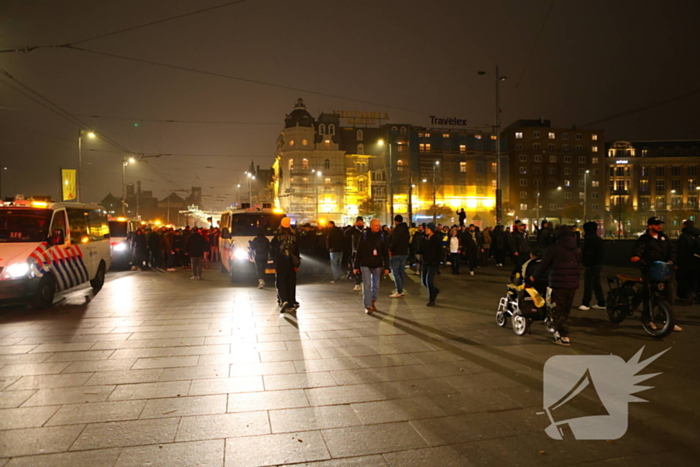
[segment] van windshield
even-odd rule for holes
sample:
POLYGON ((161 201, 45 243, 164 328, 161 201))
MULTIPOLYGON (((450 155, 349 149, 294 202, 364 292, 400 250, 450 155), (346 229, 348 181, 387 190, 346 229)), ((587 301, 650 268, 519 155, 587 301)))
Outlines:
POLYGON ((4 243, 17 242, 15 243, 30 242, 41 242, 46 240, 48 236, 48 232, 52 214, 52 210, 48 209, 0 209, 0 242, 4 243))
POLYGON ((127 221, 109 221, 109 231, 111 237, 127 237, 127 221))
POLYGON ((262 229, 265 236, 270 236, 274 235, 275 231, 279 228, 283 214, 265 213, 247 213, 243 214, 234 214, 232 218, 232 236, 243 236, 252 237, 256 236, 259 230, 262 229))

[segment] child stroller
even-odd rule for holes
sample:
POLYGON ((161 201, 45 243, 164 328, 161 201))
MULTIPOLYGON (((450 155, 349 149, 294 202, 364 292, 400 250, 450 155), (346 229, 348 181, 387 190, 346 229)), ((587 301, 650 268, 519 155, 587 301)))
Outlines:
POLYGON ((549 310, 551 309, 551 289, 547 288, 546 298, 542 298, 541 294, 533 287, 526 287, 525 281, 521 279, 520 274, 516 273, 512 278, 513 282, 507 285, 507 291, 505 296, 500 299, 498 309, 496 315, 496 321, 499 326, 505 327, 507 323, 507 319, 511 317, 511 325, 515 334, 521 336, 525 334, 531 334, 531 325, 533 321, 544 321, 548 331, 553 332, 549 310))

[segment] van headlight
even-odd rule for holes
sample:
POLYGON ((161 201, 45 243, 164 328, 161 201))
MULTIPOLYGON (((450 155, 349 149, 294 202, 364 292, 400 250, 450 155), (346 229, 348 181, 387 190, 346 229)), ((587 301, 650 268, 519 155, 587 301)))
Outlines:
POLYGON ((113 251, 117 252, 121 252, 126 250, 127 248, 127 246, 125 242, 121 242, 123 243, 119 243, 113 246, 113 251))
POLYGON ((243 249, 235 249, 234 252, 234 258, 237 260, 245 260, 249 259, 249 256, 247 252, 243 249))
POLYGON ((23 278, 28 276, 31 270, 29 262, 20 262, 7 267, 4 271, 2 275, 2 279, 16 279, 23 278))

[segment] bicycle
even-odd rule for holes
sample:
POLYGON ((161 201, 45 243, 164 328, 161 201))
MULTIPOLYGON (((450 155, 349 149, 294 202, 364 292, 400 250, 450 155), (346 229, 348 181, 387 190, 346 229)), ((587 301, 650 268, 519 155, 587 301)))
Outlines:
MULTIPOLYGON (((646 333, 655 338, 664 338, 673 331, 675 324, 675 317, 671 305, 660 295, 666 286, 665 282, 673 275, 672 266, 667 263, 657 261, 652 264, 649 274, 648 296, 649 316, 647 323, 642 316, 642 327, 646 333)), ((643 305, 645 284, 643 278, 624 274, 618 274, 614 276, 607 276, 609 290, 606 300, 606 309, 609 319, 613 323, 618 324, 634 314, 643 305)))

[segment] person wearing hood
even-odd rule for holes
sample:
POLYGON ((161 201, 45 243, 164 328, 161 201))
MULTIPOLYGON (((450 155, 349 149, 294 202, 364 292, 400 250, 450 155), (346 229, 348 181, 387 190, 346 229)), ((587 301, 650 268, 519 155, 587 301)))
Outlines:
POLYGON ((689 220, 685 220, 677 244, 677 264, 678 268, 677 277, 679 298, 683 299, 686 305, 691 305, 700 293, 700 255, 700 229, 696 228, 693 221, 689 220))
POLYGON ((258 288, 261 289, 265 287, 265 272, 267 265, 270 249, 270 242, 265 235, 264 229, 259 229, 255 238, 250 243, 250 247, 253 253, 258 281, 258 288))
POLYGON ((586 311, 590 309, 590 301, 594 293, 598 304, 593 306, 594 309, 605 309, 605 298, 600 281, 600 276, 604 254, 604 242, 597 234, 598 227, 597 222, 587 222, 583 225, 584 233, 584 241, 581 255, 582 257, 582 263, 585 268, 584 279, 584 289, 582 303, 578 310, 586 311))
POLYGON ((391 294, 389 298, 400 298, 404 296, 403 289, 405 281, 405 269, 408 258, 410 237, 407 224, 403 222, 403 217, 397 214, 394 219, 395 226, 389 241, 390 265, 396 288, 396 292, 391 294))
POLYGON ((569 346, 570 342, 567 323, 576 292, 579 286, 579 265, 580 253, 573 232, 570 227, 563 225, 556 230, 556 240, 554 244, 548 247, 540 264, 530 279, 533 283, 547 272, 549 286, 552 290, 551 299, 553 306, 552 314, 554 333, 554 343, 558 345, 569 346))
POLYGON ((291 222, 289 217, 283 217, 280 226, 272 240, 271 245, 271 253, 275 262, 276 274, 276 286, 278 294, 279 312, 283 313, 295 310, 297 306, 296 297, 296 272, 299 268, 300 264, 300 259, 299 246, 295 232, 291 228, 291 222))

